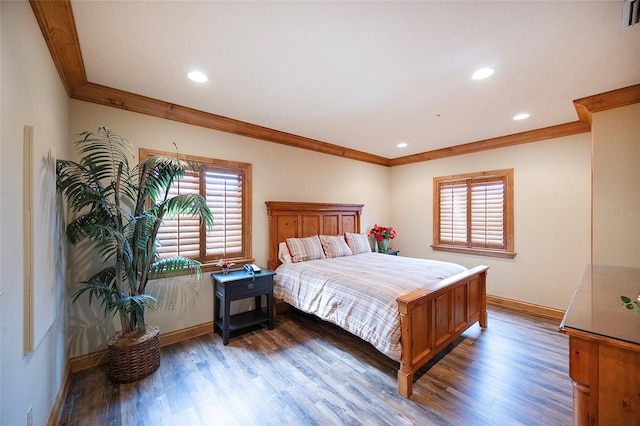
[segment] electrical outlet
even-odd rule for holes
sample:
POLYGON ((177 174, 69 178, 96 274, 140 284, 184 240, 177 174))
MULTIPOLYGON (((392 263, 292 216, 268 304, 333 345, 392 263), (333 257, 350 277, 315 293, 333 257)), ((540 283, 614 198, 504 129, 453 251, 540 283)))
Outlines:
POLYGON ((167 309, 170 310, 175 310, 175 304, 174 302, 170 302, 168 305, 167 309))
POLYGON ((33 426, 33 410, 32 406, 29 406, 27 413, 27 426, 33 426))

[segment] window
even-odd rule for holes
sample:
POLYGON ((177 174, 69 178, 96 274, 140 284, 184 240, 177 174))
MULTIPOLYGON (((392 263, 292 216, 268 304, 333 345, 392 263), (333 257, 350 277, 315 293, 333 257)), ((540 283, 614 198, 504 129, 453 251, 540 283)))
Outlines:
MULTIPOLYGON (((160 244, 159 253, 161 258, 179 255, 200 261, 203 265, 202 271, 214 270, 213 264, 222 258, 238 263, 254 262, 251 252, 251 182, 252 168, 250 164, 193 156, 181 155, 180 158, 197 161, 204 164, 204 169, 200 171, 190 171, 170 188, 170 196, 185 193, 198 193, 203 196, 214 216, 214 227, 209 231, 200 226, 200 220, 189 216, 180 216, 176 218, 165 218, 158 234, 158 240, 160 244)), ((176 155, 169 153, 140 149, 140 160, 153 155, 176 155)))
POLYGON ((507 169, 469 174, 434 178, 434 231, 432 248, 436 250, 508 258, 515 258, 513 223, 513 169, 507 169))

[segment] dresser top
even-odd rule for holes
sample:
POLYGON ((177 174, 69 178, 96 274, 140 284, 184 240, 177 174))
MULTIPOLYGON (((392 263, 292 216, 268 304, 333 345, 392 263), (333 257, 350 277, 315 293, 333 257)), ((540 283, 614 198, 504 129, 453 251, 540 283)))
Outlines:
POLYGON ((560 329, 568 334, 572 334, 576 331, 592 334, 597 338, 602 338, 640 345, 640 315, 636 315, 630 310, 621 305, 621 296, 627 296, 634 302, 640 293, 640 268, 605 265, 590 265, 586 269, 582 279, 565 314, 560 329))

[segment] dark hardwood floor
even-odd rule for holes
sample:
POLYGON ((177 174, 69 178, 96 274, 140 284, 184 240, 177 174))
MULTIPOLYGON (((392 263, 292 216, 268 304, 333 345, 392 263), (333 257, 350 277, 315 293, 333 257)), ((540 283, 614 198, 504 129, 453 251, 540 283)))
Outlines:
POLYGON ((408 400, 396 393, 396 375, 398 364, 381 354, 368 344, 330 324, 293 312, 277 316, 276 329, 269 331, 260 327, 231 337, 229 345, 223 346, 220 336, 213 333, 163 348, 160 368, 155 374, 135 384, 115 385, 108 382, 106 365, 73 374, 61 418, 61 425, 402 425, 570 425, 572 421, 571 383, 568 374, 568 338, 556 330, 559 322, 494 308, 489 310, 489 326, 485 331, 475 325, 443 353, 416 374, 413 396, 408 400))

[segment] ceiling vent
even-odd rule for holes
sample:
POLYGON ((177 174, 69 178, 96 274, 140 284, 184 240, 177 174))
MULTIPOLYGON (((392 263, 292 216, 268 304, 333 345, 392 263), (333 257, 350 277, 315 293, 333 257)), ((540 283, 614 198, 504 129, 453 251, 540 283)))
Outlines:
POLYGON ((637 24, 640 22, 640 0, 623 0, 623 27, 627 28, 637 24))

